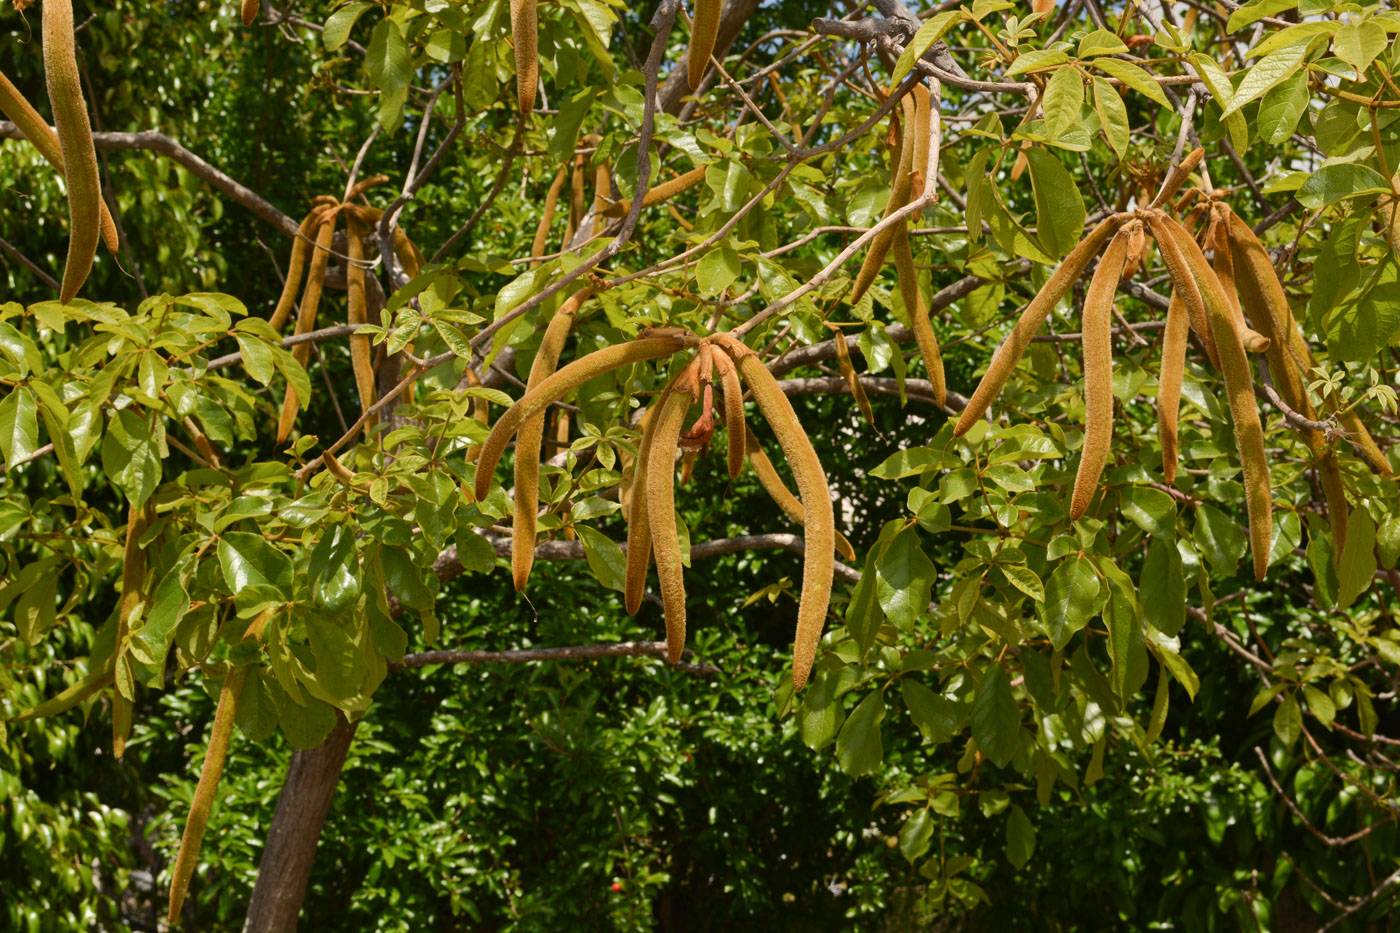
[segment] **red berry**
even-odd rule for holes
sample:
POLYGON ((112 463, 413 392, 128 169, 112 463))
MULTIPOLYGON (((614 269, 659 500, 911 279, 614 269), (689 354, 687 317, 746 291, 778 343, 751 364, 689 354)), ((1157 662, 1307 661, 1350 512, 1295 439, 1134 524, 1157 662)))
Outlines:
POLYGON ((622 884, 619 882, 615 882, 611 885, 611 889, 614 893, 622 891, 622 884))

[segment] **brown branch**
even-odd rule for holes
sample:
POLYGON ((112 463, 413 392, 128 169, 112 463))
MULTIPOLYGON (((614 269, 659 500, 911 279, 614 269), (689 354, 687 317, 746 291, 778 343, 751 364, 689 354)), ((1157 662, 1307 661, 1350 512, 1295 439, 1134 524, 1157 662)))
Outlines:
POLYGON ((1318 929, 1318 933, 1326 933, 1343 920, 1372 901, 1393 884, 1400 880, 1400 869, 1397 869, 1368 894, 1355 902, 1340 914, 1318 929))
POLYGON ((44 284, 56 291, 60 288, 59 283, 32 260, 3 238, 0 238, 0 249, 10 255, 24 266, 44 284))
MULTIPOLYGON (((289 336, 282 339, 281 344, 285 349, 304 343, 314 343, 324 340, 353 334, 361 325, 342 324, 307 332, 302 334, 289 336)), ((205 368, 211 370, 221 368, 238 363, 241 359, 241 352, 236 352, 212 359, 205 368)))
MULTIPOLYGON (((406 655, 402 661, 389 664, 390 671, 406 668, 414 668, 437 664, 530 663, 618 657, 667 657, 667 646, 665 642, 625 641, 621 642, 561 647, 494 651, 480 650, 439 650, 406 655)), ((704 676, 722 673, 722 669, 710 663, 673 665, 684 672, 704 676)), ((687 649, 682 657, 693 658, 693 652, 687 649)))
POLYGON ((1316 828, 1307 818, 1296 804, 1286 793, 1275 778, 1262 748, 1256 746, 1254 750, 1264 769, 1268 781, 1289 809, 1310 833, 1330 848, 1345 846, 1357 841, 1370 834, 1380 824, 1373 824, 1356 833, 1343 838, 1328 836, 1316 828))

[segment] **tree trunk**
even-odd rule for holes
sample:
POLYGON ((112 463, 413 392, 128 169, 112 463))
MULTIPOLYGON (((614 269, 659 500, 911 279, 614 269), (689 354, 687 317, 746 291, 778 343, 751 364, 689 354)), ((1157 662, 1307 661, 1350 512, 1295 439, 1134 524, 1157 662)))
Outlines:
POLYGON ((339 716, 337 724, 320 746, 294 753, 280 794, 245 921, 244 933, 294 933, 305 895, 319 839, 356 726, 339 716))

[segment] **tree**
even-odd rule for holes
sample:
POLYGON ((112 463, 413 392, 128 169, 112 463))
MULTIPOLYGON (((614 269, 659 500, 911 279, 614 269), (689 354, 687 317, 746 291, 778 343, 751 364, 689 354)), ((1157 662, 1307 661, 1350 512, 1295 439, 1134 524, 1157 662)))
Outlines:
POLYGON ((1266 0, 1103 9, 1097 0, 1023 7, 995 0, 918 12, 884 0, 832 20, 826 8, 698 1, 688 30, 679 3, 350 4, 314 10, 183 10, 172 25, 118 5, 75 29, 66 0, 41 0, 43 48, 0 85, 6 175, 35 194, 0 220, 11 300, 0 308, 0 557, 9 745, 16 761, 76 707, 101 710, 117 760, 160 689, 199 683, 217 700, 170 883, 172 921, 201 862, 228 752, 279 736, 295 747, 246 918, 249 930, 293 928, 325 816, 357 728, 389 674, 431 665, 664 655, 677 678, 726 674, 685 642, 736 606, 704 577, 761 589, 780 610, 793 673, 769 670, 778 717, 847 779, 868 776, 908 877, 886 874, 880 907, 911 925, 939 915, 1013 924, 1046 915, 1083 928, 1175 918, 1204 930, 1225 910, 1242 925, 1363 927, 1389 912, 1400 870, 1387 782, 1397 741, 1379 726, 1395 706, 1400 499, 1392 473, 1400 138, 1393 13, 1376 6, 1266 0), (1190 838, 1151 803, 1123 799, 1138 780, 1166 807, 1200 762, 1232 787, 1268 802, 1249 842, 1266 840, 1250 873, 1134 851, 1111 883, 1112 904, 1073 893, 1098 860, 1050 857, 1096 830, 1074 811, 1087 801, 1149 839, 1190 838), (618 607, 665 626, 666 641, 589 637, 545 647, 445 641, 442 605, 472 592, 505 601, 504 565, 541 615, 568 599, 540 586, 533 562, 580 561, 618 607), (803 572, 742 579, 732 557, 794 551, 803 572), (254 242, 275 235, 288 255, 285 281, 254 242), (135 91, 159 59, 162 114, 135 91), (987 883, 1006 876, 1027 882, 1034 908, 987 883), (1366 851, 1368 872, 1338 872, 1336 852, 1366 851))

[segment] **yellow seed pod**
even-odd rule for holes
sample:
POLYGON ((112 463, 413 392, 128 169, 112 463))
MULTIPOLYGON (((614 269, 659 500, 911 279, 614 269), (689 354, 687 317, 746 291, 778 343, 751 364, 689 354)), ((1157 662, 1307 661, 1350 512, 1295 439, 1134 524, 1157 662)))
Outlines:
POLYGON ((1187 232, 1173 221, 1174 227, 1166 227, 1167 215, 1159 211, 1148 215, 1148 222, 1158 246, 1158 250, 1168 270, 1173 286, 1174 293, 1179 294, 1188 312, 1191 328, 1202 342, 1212 365, 1219 369, 1220 363, 1214 335, 1211 328, 1207 304, 1191 268, 1183 243, 1188 243, 1194 248, 1194 241, 1187 232))
MULTIPOLYGON (((363 262, 363 237, 366 232, 353 212, 347 220, 347 258, 348 324, 353 325, 367 324, 366 271, 363 262)), ((362 412, 368 411, 378 400, 372 358, 373 352, 370 337, 353 335, 349 339, 350 354, 362 412)), ((366 422, 366 431, 375 422, 366 422)))
POLYGON ((282 292, 268 324, 279 333, 289 317, 299 291, 308 253, 311 247, 315 233, 320 224, 321 211, 313 210, 300 223, 297 235, 294 240, 282 292))
MULTIPOLYGON (((0 72, 0 109, 60 175, 64 173, 63 157, 57 134, 2 72, 0 72)), ((120 248, 118 233, 113 219, 106 204, 104 200, 100 204, 101 216, 100 220, 102 240, 109 253, 116 254, 120 248)))
MULTIPOLYGON (((648 208, 665 202, 697 186, 704 181, 707 166, 700 166, 649 189, 643 198, 643 209, 648 208)), ((624 216, 630 211, 631 201, 624 200, 608 206, 603 212, 606 217, 619 218, 624 216)))
MULTIPOLYGON (((805 511, 802 504, 786 485, 751 428, 746 428, 748 456, 761 485, 783 512, 798 525, 805 526, 805 511)), ((836 531, 836 551, 847 560, 854 561, 856 557, 853 547, 843 534, 836 531)))
MULTIPOLYGON (((549 231, 555 215, 558 199, 563 186, 568 176, 567 168, 561 167, 557 173, 547 193, 541 218, 533 241, 531 257, 539 257, 545 254, 547 246, 549 231)), ((532 266, 539 264, 537 260, 532 266)))
POLYGON ((1026 307, 1016 324, 994 354, 987 371, 961 415, 955 429, 955 436, 962 436, 985 414, 991 402, 1001 391, 1020 358, 1055 306, 1085 270, 1093 258, 1130 215, 1115 214, 1103 220, 1072 250, 1039 292, 1026 307))
POLYGON ((259 0, 242 0, 241 7, 241 21, 244 26, 250 26, 256 19, 259 8, 259 0))
POLYGON ((537 48, 538 38, 537 5, 536 0, 510 0, 510 14, 515 56, 519 112, 523 120, 533 109, 537 92, 538 74, 538 57, 537 48))
POLYGON ((593 222, 592 236, 596 236, 601 233, 606 222, 604 212, 610 199, 611 187, 611 175, 607 161, 602 161, 594 168, 594 197, 592 206, 593 222))
POLYGON ((1169 201, 1199 165, 1204 156, 1204 148, 1197 148, 1187 155, 1177 167, 1171 171, 1163 187, 1151 204, 1150 208, 1157 208, 1169 201))
POLYGON ((691 91, 698 90, 714 49, 722 10, 722 0, 695 0, 690 43, 688 53, 688 83, 691 91))
POLYGON ((646 513, 664 611, 669 661, 674 664, 680 660, 684 650, 686 634, 686 609, 682 559, 674 499, 675 465, 679 439, 686 413, 696 395, 698 356, 678 375, 658 417, 654 436, 646 464, 645 481, 646 513))
POLYGON ((686 333, 642 338, 595 351, 561 368, 535 388, 530 390, 498 419, 482 446, 473 489, 476 502, 485 499, 490 490, 491 479, 508 442, 525 419, 540 412, 588 380, 628 364, 670 355, 692 343, 695 339, 686 333))
MULTIPOLYGON (((302 298, 294 334, 303 334, 313 330, 329 259, 329 250, 334 238, 335 219, 338 212, 333 209, 324 212, 317 236, 315 251, 311 258, 306 285, 302 298)), ((285 390, 283 406, 277 429, 277 444, 283 443, 289 435, 295 422, 299 407, 298 398, 289 384, 285 390)), ((310 356, 310 344, 305 342, 293 346, 292 355, 304 367, 310 356)))
POLYGON ((1162 359, 1157 402, 1159 437, 1162 454, 1164 482, 1169 485, 1173 484, 1178 470, 1179 456, 1178 424, 1181 392, 1184 375, 1184 364, 1189 332, 1188 312, 1178 294, 1173 294, 1168 308, 1163 342, 1162 359))
POLYGON ((60 303, 68 304, 82 287, 92 267, 101 230, 102 201, 98 168, 87 108, 82 93, 76 60, 72 0, 46 0, 42 7, 43 50, 47 87, 55 121, 68 193, 70 222, 69 247, 60 293, 60 303))
MULTIPOLYGON (((849 301, 853 305, 858 303, 877 277, 892 244, 896 231, 888 226, 873 238, 854 283, 849 301)), ((882 219, 887 218, 908 203, 910 192, 910 169, 913 162, 915 143, 906 132, 897 147, 897 158, 892 160, 894 166, 891 181, 891 192, 882 219)), ((915 103, 910 94, 900 100, 904 126, 912 128, 915 121, 915 103)))
POLYGON ((1086 513, 1093 499, 1110 450, 1113 428, 1113 410, 1111 330, 1114 295, 1126 262, 1131 230, 1142 227, 1140 221, 1134 221, 1116 235, 1107 248, 1096 269, 1086 295, 1083 314, 1083 365, 1086 405, 1085 437, 1069 510, 1070 519, 1076 521, 1086 513))
POLYGON ((921 83, 914 86, 910 94, 913 104, 912 138, 913 149, 910 167, 910 196, 923 193, 930 154, 929 150, 930 96, 928 88, 921 83))
MULTIPOLYGON (((912 254, 908 232, 902 224, 895 233, 892 249, 898 279, 916 343, 924 360, 936 403, 940 406, 946 405, 946 375, 937 338, 933 330, 927 305, 918 286, 918 275, 912 254)), ((838 337, 838 345, 844 341, 838 337)))
POLYGON ((625 515, 628 526, 624 595, 626 611, 633 616, 640 608, 644 593, 647 573, 651 558, 651 530, 647 502, 646 481, 648 465, 659 417, 673 391, 672 384, 668 383, 653 405, 644 413, 642 420, 642 432, 638 446, 638 452, 629 486, 628 507, 625 515))
POLYGON ((744 416, 743 392, 736 367, 725 353, 715 353, 714 361, 720 375, 724 396, 725 423, 727 439, 727 470, 731 479, 737 478, 742 471, 745 458, 747 428, 744 416))

